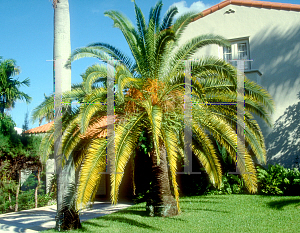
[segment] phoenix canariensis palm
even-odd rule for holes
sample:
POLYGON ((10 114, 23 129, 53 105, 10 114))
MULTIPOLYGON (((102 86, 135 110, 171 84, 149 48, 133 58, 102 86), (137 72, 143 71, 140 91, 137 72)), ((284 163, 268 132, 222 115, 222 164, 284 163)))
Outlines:
MULTIPOLYGON (((106 43, 97 43, 76 50, 72 53, 71 62, 84 57, 95 57, 105 63, 112 59, 116 60, 114 64, 116 89, 115 98, 115 110, 116 116, 114 169, 111 175, 111 198, 113 204, 117 203, 118 193, 125 167, 138 145, 138 139, 144 131, 151 142, 149 155, 152 161, 152 186, 150 198, 147 202, 147 208, 151 215, 166 216, 171 216, 179 213, 179 196, 176 178, 177 162, 180 157, 184 157, 184 149, 183 145, 184 137, 184 101, 185 67, 182 61, 190 59, 198 49, 208 45, 215 44, 222 46, 229 46, 228 42, 223 37, 212 35, 204 35, 193 38, 181 46, 177 43, 186 27, 198 14, 188 13, 180 17, 173 23, 174 15, 178 12, 176 7, 170 8, 160 24, 159 17, 163 2, 159 1, 150 11, 148 26, 140 9, 134 2, 137 24, 137 28, 120 12, 110 11, 104 13, 114 20, 114 26, 121 30, 130 48, 134 61, 125 55, 116 48, 106 43), (171 194, 168 168, 169 166, 175 198, 171 194)), ((194 105, 192 111, 192 124, 193 142, 190 148, 202 164, 214 186, 220 187, 222 180, 221 166, 211 139, 211 135, 226 149, 232 158, 236 159, 237 133, 236 135, 237 110, 235 105, 211 105, 202 103, 223 102, 236 102, 237 98, 237 73, 235 68, 222 60, 211 57, 200 59, 192 63, 192 101, 200 103, 194 105)), ((106 148, 111 142, 98 135, 105 131, 105 127, 98 127, 99 123, 106 120, 107 106, 94 103, 107 103, 107 90, 105 85, 100 87, 89 88, 82 101, 95 104, 81 105, 71 121, 65 125, 63 139, 63 154, 67 157, 74 156, 80 170, 79 185, 77 189, 77 204, 85 205, 94 198, 101 178, 101 172, 105 172, 106 162, 106 148)), ((270 95, 259 86, 245 78, 245 140, 250 149, 246 149, 245 158, 238 159, 238 169, 245 172, 242 176, 249 191, 253 193, 257 191, 257 183, 256 174, 251 155, 255 156, 260 162, 264 162, 266 153, 263 136, 258 125, 253 119, 251 112, 260 116, 271 126, 269 113, 273 111, 273 103, 270 95)), ((94 81, 107 78, 107 72, 106 65, 93 65, 87 73, 84 82, 84 86, 91 87, 94 81)))

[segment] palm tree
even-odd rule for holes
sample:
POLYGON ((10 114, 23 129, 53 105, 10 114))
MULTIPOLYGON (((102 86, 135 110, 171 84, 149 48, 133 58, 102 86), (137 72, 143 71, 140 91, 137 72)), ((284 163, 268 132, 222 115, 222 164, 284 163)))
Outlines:
POLYGON ((27 78, 23 81, 21 82, 12 78, 14 76, 19 74, 20 72, 20 68, 16 66, 16 61, 12 59, 4 60, 2 60, 0 56, 0 113, 2 113, 3 114, 5 109, 8 109, 14 107, 17 100, 25 100, 27 104, 31 102, 31 97, 19 90, 20 87, 26 85, 24 86, 29 86, 30 82, 29 78, 27 78))
MULTIPOLYGON (((82 77, 83 83, 64 95, 65 101, 76 100, 87 103, 79 107, 63 121, 63 129, 62 150, 66 159, 73 155, 76 167, 80 168, 80 176, 77 191, 77 206, 84 205, 94 199, 101 176, 101 172, 106 172, 106 147, 115 144, 115 154, 113 172, 111 176, 111 197, 113 205, 117 203, 119 187, 121 183, 126 165, 138 146, 139 137, 145 133, 150 142, 149 155, 152 161, 152 185, 150 198, 147 202, 147 209, 150 215, 171 216, 179 213, 179 196, 176 178, 177 162, 180 157, 184 157, 184 104, 185 66, 182 61, 190 59, 198 49, 213 44, 228 46, 228 42, 223 37, 212 35, 197 36, 179 47, 178 42, 185 28, 198 14, 188 13, 180 17, 173 23, 174 15, 178 12, 176 7, 170 8, 160 24, 159 18, 163 2, 159 1, 151 10, 148 25, 139 7, 134 3, 137 22, 137 29, 124 15, 116 11, 108 11, 104 14, 113 19, 115 27, 121 30, 131 50, 134 61, 113 46, 105 43, 97 43, 75 50, 72 54, 70 62, 85 57, 95 57, 105 64, 91 66, 82 77), (101 123, 107 119, 107 106, 100 103, 107 103, 107 85, 97 86, 97 82, 102 82, 109 76, 106 64, 115 59, 114 65, 116 89, 115 102, 116 123, 115 128, 115 141, 101 137, 106 128, 101 123), (172 184, 174 188, 175 200, 171 193, 168 170, 170 170, 172 184)), ((237 135, 235 131, 237 122, 237 111, 235 105, 208 105, 215 102, 236 102, 237 72, 234 67, 222 60, 211 57, 200 59, 192 63, 192 100, 194 104, 192 111, 192 124, 193 142, 190 147, 205 169, 213 185, 220 188, 222 180, 221 166, 210 136, 216 139, 220 145, 224 146, 231 157, 236 158, 237 135)), ((250 111, 258 115, 271 125, 269 112, 273 111, 273 103, 270 95, 259 86, 245 78, 245 139, 250 149, 246 149, 245 158, 241 158, 237 165, 240 171, 245 172, 242 176, 248 189, 251 193, 257 192, 257 183, 256 174, 251 155, 264 162, 266 153, 262 134, 258 125, 253 119, 250 111)), ((36 118, 45 110, 39 106, 36 111, 36 118)))
MULTIPOLYGON (((70 32, 70 26, 69 5, 68 0, 53 0, 54 14, 54 54, 53 63, 54 75, 53 79, 54 83, 55 103, 55 113, 60 113, 62 106, 61 99, 62 93, 71 90, 71 67, 65 67, 65 64, 71 53, 70 32)), ((63 202, 65 190, 69 189, 68 185, 70 181, 74 186, 75 178, 75 168, 71 156, 70 169, 67 175, 62 175, 61 160, 62 154, 60 153, 61 141, 61 118, 60 114, 53 114, 55 121, 55 138, 54 155, 56 164, 57 184, 57 204, 56 229, 71 229, 80 227, 80 222, 78 213, 73 211, 71 215, 71 221, 69 215, 70 211, 65 204, 68 202, 63 202)), ((53 115, 49 113, 43 116, 48 119, 53 115)))

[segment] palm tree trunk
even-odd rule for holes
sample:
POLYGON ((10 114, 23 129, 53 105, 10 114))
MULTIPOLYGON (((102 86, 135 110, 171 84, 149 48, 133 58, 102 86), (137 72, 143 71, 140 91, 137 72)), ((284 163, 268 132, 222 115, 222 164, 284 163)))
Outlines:
POLYGON ((21 170, 19 170, 18 184, 16 192, 16 199, 15 210, 17 213, 18 209, 18 199, 20 190, 21 182, 21 170))
MULTIPOLYGON (((54 81, 55 85, 54 89, 55 95, 55 112, 58 113, 61 111, 61 97, 64 91, 71 91, 71 68, 64 67, 71 54, 70 31, 70 24, 69 5, 68 0, 53 0, 54 12, 54 68, 54 81)), ((59 155, 59 148, 61 145, 61 130, 62 124, 60 115, 56 113, 55 118, 55 130, 56 140, 54 148, 54 153, 56 162, 57 184, 57 214, 56 229, 59 230, 64 226, 66 222, 71 221, 66 219, 66 215, 61 215, 59 210, 66 208, 62 204, 64 191, 68 184, 70 177, 65 177, 61 175, 61 161, 62 155, 59 155)), ((79 216, 76 212, 72 216, 76 221, 80 223, 79 216)), ((75 168, 73 165, 71 171, 69 175, 75 177, 75 168)), ((73 229, 76 229, 77 224, 73 229)))
POLYGON ((162 217, 178 215, 178 210, 175 198, 174 197, 171 192, 168 171, 166 153, 164 146, 161 146, 160 151, 160 163, 161 164, 157 165, 157 157, 154 150, 150 154, 152 162, 152 170, 153 174, 152 181, 146 207, 147 211, 150 216, 164 216, 162 217))

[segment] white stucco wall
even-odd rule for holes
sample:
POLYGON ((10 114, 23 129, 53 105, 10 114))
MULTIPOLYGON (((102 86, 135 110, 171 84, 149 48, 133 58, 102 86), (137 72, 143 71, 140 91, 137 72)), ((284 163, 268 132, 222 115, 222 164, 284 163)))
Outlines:
MULTIPOLYGON (((223 36, 227 39, 232 39, 245 37, 249 37, 250 59, 254 59, 250 68, 259 70, 262 74, 261 79, 261 85, 272 95, 276 109, 272 117, 273 122, 280 117, 288 106, 298 102, 297 94, 300 90, 300 12, 259 8, 233 5, 229 5, 192 23, 187 27, 179 44, 181 44, 194 37, 204 34, 212 33, 223 36), (231 8, 236 13, 223 14, 231 8)), ((194 58, 198 58, 204 55, 210 55, 219 56, 218 46, 214 45, 200 50, 194 58)), ((260 120, 258 121, 263 130, 264 134, 269 133, 270 129, 265 127, 260 120)))

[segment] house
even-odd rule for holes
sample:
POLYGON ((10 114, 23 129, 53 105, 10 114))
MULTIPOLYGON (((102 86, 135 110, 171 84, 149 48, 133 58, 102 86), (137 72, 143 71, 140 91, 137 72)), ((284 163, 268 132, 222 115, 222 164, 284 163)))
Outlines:
MULTIPOLYGON (((300 5, 260 1, 244 0, 226 0, 203 11, 203 16, 197 18, 187 27, 179 44, 197 36, 210 33, 222 36, 231 41, 231 48, 224 48, 217 45, 213 45, 199 50, 193 58, 210 55, 214 56, 227 60, 239 59, 252 61, 245 62, 245 75, 251 80, 256 82, 269 92, 273 98, 275 105, 275 111, 272 115, 272 121, 275 123, 284 113, 289 107, 297 103, 299 100, 297 95, 300 91, 300 5)), ((266 144, 268 151, 267 160, 270 161, 271 157, 295 156, 293 153, 286 153, 280 149, 281 144, 277 145, 272 144, 278 135, 260 119, 256 118, 261 128, 266 140, 266 144), (277 150, 274 150, 273 146, 278 146, 277 150)), ((281 141, 286 141, 292 135, 288 134, 281 141)), ((293 165, 285 163, 285 166, 290 167, 293 165)), ((273 163, 281 161, 272 159, 273 163)), ((280 133, 280 128, 275 131, 280 133)))

